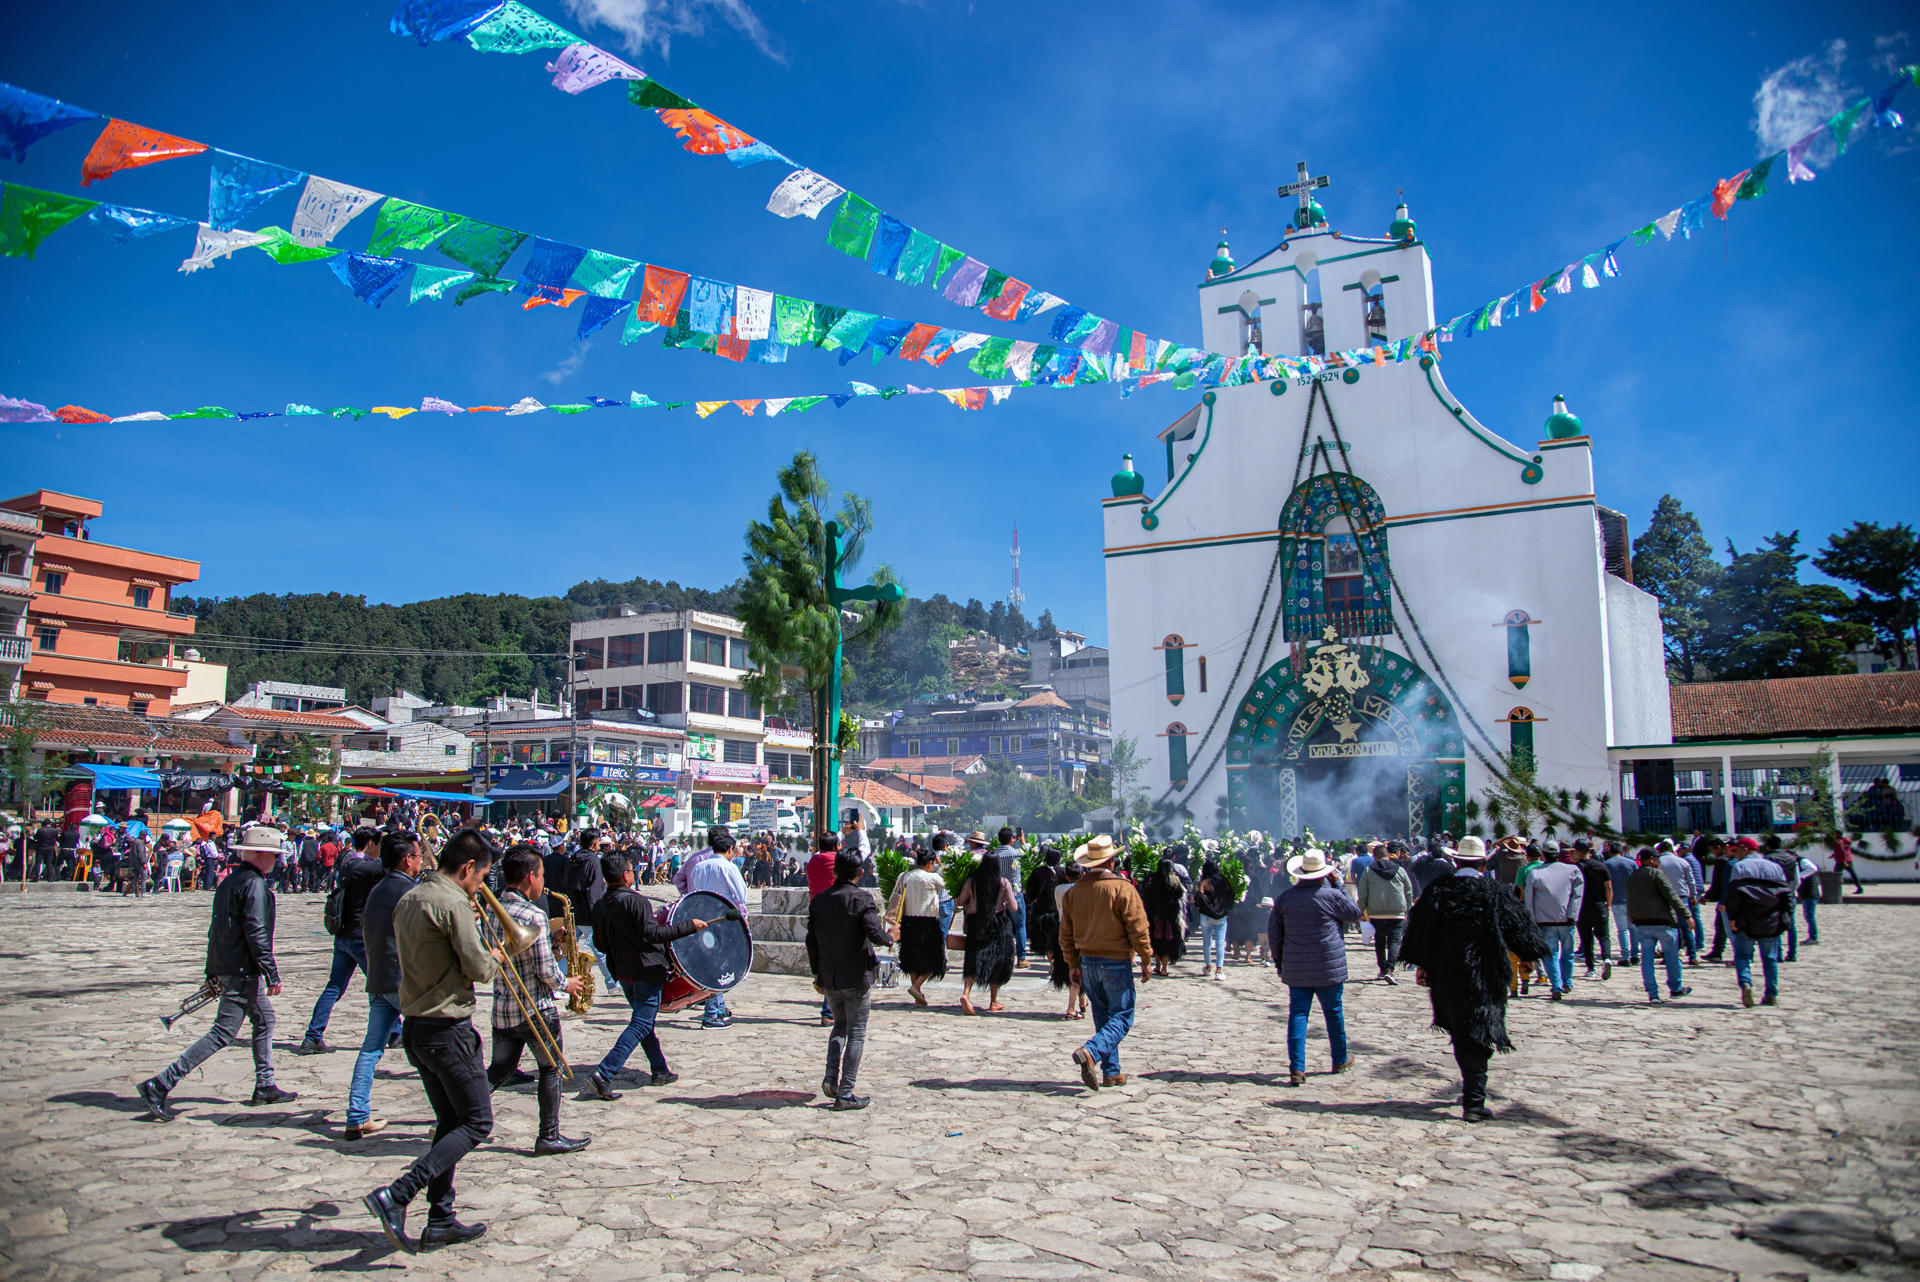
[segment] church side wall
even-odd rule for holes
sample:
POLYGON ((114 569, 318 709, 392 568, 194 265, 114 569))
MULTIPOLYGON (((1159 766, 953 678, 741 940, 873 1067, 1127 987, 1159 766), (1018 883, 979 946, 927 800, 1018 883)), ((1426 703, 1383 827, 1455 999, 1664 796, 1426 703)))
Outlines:
POLYGON ((1662 626, 1657 598, 1610 574, 1605 579, 1613 711, 1612 745, 1634 746, 1671 743, 1670 688, 1666 676, 1662 626))

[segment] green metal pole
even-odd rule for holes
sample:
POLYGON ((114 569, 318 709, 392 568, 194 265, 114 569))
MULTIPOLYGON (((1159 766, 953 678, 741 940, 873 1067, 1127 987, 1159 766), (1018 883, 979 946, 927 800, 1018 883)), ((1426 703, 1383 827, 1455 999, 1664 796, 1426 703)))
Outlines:
POLYGON ((825 524, 826 554, 823 574, 829 607, 832 611, 834 646, 828 681, 827 726, 817 729, 826 734, 827 778, 826 803, 833 813, 827 823, 816 822, 822 832, 833 831, 837 826, 840 768, 838 741, 841 711, 843 647, 840 607, 850 601, 898 602, 905 592, 898 584, 872 585, 851 589, 842 587, 840 576, 844 554, 841 541, 843 530, 836 520, 825 524))

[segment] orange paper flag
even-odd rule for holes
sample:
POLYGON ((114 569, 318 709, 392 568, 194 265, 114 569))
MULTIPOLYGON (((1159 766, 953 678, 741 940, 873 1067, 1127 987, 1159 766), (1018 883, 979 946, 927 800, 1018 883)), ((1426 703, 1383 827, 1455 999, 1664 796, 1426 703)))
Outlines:
POLYGON ((901 360, 916 361, 920 359, 930 341, 939 331, 939 327, 929 323, 916 323, 902 341, 896 353, 901 360))
POLYGON ((203 153, 208 149, 205 145, 113 118, 106 126, 83 161, 82 186, 106 178, 124 169, 141 166, 176 157, 203 153))
POLYGON ((54 411, 54 418, 59 422, 73 424, 83 424, 102 423, 110 420, 110 416, 76 405, 66 405, 54 411))
POLYGON ((685 140, 684 149, 699 155, 720 155, 752 144, 757 140, 700 108, 669 108, 658 110, 659 118, 685 140))
POLYGON ((523 310, 529 310, 540 305, 555 305, 567 309, 578 299, 585 296, 586 291, 573 288, 562 288, 561 297, 556 299, 542 294, 536 294, 523 303, 523 310))
POLYGON ((1004 282, 1000 294, 982 308, 983 313, 991 318, 1003 321, 1013 321, 1018 308, 1030 289, 1028 284, 1015 278, 1009 278, 1004 282))
POLYGON ((745 400, 736 400, 732 402, 747 416, 753 416, 757 407, 761 403, 759 399, 749 399, 745 400))

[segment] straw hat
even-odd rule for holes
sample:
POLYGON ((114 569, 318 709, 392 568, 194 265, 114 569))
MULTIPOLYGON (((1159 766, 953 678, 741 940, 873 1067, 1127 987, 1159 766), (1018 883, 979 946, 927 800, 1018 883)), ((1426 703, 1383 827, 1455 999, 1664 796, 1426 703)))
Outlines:
POLYGON ((1101 834, 1075 849, 1073 856, 1075 863, 1083 869, 1090 869, 1103 867, 1111 863, 1118 851, 1110 835, 1101 834))
POLYGON ((1483 838, 1470 835, 1461 838, 1453 853, 1453 858, 1460 862, 1482 862, 1488 857, 1483 838))
POLYGON ((241 852, 256 851, 270 851, 277 854, 281 851, 284 837, 280 829, 265 823, 256 823, 245 830, 235 844, 234 849, 241 852))
POLYGON ((1330 875, 1336 869, 1327 861, 1323 852, 1318 849, 1308 849, 1307 851, 1288 860, 1287 869, 1289 876, 1297 881, 1316 880, 1330 875))
POLYGON ((967 845, 985 848, 989 842, 983 831, 975 830, 969 833, 965 839, 967 845))

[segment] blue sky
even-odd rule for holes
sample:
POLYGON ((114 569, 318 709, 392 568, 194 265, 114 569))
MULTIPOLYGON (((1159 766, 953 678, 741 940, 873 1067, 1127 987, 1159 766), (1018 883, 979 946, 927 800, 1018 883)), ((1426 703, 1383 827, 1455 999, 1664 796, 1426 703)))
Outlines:
MULTIPOLYGON (((1920 59, 1920 26, 1908 5, 1350 5, 1315 9, 1168 3, 1104 6, 788 3, 529 0, 721 115, 946 241, 1130 327, 1197 343, 1194 291, 1223 223, 1242 259, 1277 242, 1287 211, 1272 193, 1302 156, 1336 182, 1323 200, 1335 228, 1379 236, 1402 186, 1432 257, 1442 317, 1513 289, 1689 199, 1762 153, 1755 120, 1888 82, 1880 63, 1920 59)), ((1029 611, 1104 636, 1099 500, 1122 452, 1147 450, 1192 394, 1095 388, 1017 393, 1009 405, 968 415, 928 397, 774 419, 610 411, 576 416, 0 426, 0 486, 54 486, 105 500, 98 537, 202 560, 201 594, 342 590, 394 602, 459 591, 557 592, 584 578, 644 575, 716 587, 739 574, 742 527, 764 509, 775 469, 801 446, 815 450, 832 480, 876 499, 874 550, 920 595, 1004 597, 1011 523, 1019 521, 1029 611)), ((1527 442, 1562 391, 1595 437, 1600 496, 1641 528, 1661 492, 1677 492, 1719 543, 1799 527, 1813 545, 1853 520, 1914 520, 1920 316, 1913 304, 1920 134, 1874 130, 1817 180, 1744 205, 1696 240, 1623 253, 1626 276, 1447 353, 1448 383, 1490 427, 1527 442)), ((572 98, 550 88, 539 57, 492 56, 388 35, 388 6, 146 3, 35 7, 10 23, 0 78, 220 147, 576 244, 864 309, 966 326, 968 314, 825 248, 822 225, 762 211, 780 170, 692 156, 613 85, 572 98)), ((747 366, 602 335, 577 347, 574 314, 482 298, 464 306, 357 303, 323 266, 277 266, 256 253, 183 277, 187 233, 119 246, 81 226, 50 239, 34 261, 0 260, 6 310, 0 393, 118 413, 207 405, 491 403, 647 392, 659 399, 779 396, 833 389, 850 376, 904 383, 907 369, 797 352, 786 366, 747 366)), ((88 196, 192 214, 206 206, 204 158, 119 173, 88 196)), ((75 193, 91 125, 43 140, 8 178, 75 193)), ((956 363, 914 382, 965 383, 956 363)), ((286 225, 291 194, 255 220, 286 225)))

